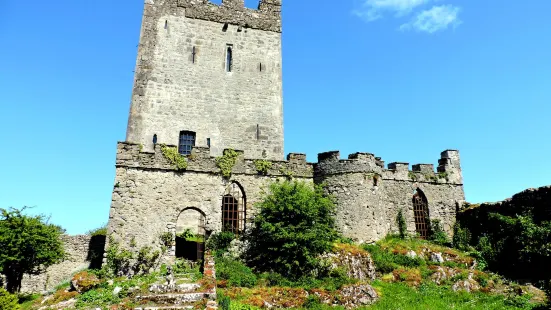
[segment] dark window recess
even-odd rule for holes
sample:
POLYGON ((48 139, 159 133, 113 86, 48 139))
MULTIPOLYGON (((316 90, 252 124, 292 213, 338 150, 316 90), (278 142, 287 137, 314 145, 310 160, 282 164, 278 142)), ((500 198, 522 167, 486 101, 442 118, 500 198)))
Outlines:
POLYGON ((228 25, 229 27, 228 23, 225 23, 222 29, 223 32, 226 32, 228 29, 228 25))
POLYGON ((260 136, 261 134, 259 124, 257 124, 256 133, 256 139, 259 140, 260 140, 260 136))
POLYGON ((378 182, 379 178, 376 174, 374 177, 373 175, 373 186, 376 186, 374 187, 378 186, 378 182))
POLYGON ((261 62, 259 65, 259 71, 262 72, 263 70, 263 66, 261 62))
POLYGON ((196 48, 197 47, 193 46, 192 51, 192 63, 195 63, 196 59, 196 48))
POLYGON ((428 202, 424 194, 418 189, 414 195, 412 200, 413 204, 414 216, 416 231, 422 239, 427 239, 429 232, 429 215, 428 202))
POLYGON ((226 56, 226 71, 228 72, 232 72, 233 62, 232 47, 230 46, 227 47, 226 56))
POLYGON ((211 139, 209 138, 207 138, 207 145, 210 149, 211 145, 211 139))
POLYGON ((228 188, 225 193, 222 199, 223 230, 231 232, 238 235, 245 229, 246 209, 246 202, 245 195, 240 186, 236 183, 232 183, 228 188))
POLYGON ((166 19, 165 22, 164 29, 168 29, 168 22, 166 19))
POLYGON ((153 137, 153 144, 157 144, 158 138, 156 134, 154 134, 153 137))
POLYGON ((182 131, 181 133, 180 131, 179 142, 179 153, 182 155, 190 155, 193 147, 195 146, 195 141, 196 135, 194 132, 186 131, 182 131))

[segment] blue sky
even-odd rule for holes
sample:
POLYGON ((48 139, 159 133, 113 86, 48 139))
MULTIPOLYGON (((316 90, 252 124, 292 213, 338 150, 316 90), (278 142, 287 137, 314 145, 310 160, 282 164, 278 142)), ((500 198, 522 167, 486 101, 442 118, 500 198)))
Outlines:
MULTIPOLYGON (((304 152, 314 162, 319 151, 340 150, 343 157, 356 151, 373 152, 387 162, 437 163, 440 152, 449 148, 460 149, 467 200, 473 202, 502 200, 526 188, 551 184, 551 21, 548 17, 551 1, 443 0, 384 0, 298 1, 286 0, 283 9, 283 55, 286 152, 304 152)), ((81 233, 107 222, 114 176, 116 141, 124 140, 143 5, 142 1, 119 0, 110 2, 61 0, 51 2, 2 0, 0 4, 0 139, 3 143, 0 152, 0 207, 34 206, 33 212, 51 215, 51 221, 61 225, 70 233, 81 233)), ((247 1, 247 6, 254 7, 257 1, 247 1)))

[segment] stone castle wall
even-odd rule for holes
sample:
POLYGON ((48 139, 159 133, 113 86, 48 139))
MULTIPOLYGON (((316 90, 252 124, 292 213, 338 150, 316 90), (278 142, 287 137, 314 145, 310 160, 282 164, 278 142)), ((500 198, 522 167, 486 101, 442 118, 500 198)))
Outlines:
POLYGON ((153 150, 153 136, 157 135, 158 143, 178 144, 180 131, 191 131, 196 133, 196 146, 205 147, 209 138, 212 156, 220 156, 225 148, 244 150, 249 158, 283 159, 283 118, 280 2, 275 0, 262 0, 257 11, 245 8, 242 0, 226 0, 220 7, 207 1, 191 0, 148 0, 145 5, 127 133, 127 141, 143 144, 146 150, 153 150), (233 60, 231 73, 226 71, 227 47, 232 49, 233 60))
POLYGON ((338 152, 323 153, 316 164, 306 163, 306 156, 302 154, 290 154, 287 161, 272 161, 272 167, 267 174, 259 174, 252 160, 246 159, 242 154, 238 159, 230 179, 221 176, 214 157, 210 157, 208 149, 196 147, 188 158, 188 169, 178 172, 164 156, 159 145, 155 146, 154 152, 144 152, 138 144, 122 142, 118 145, 117 162, 117 171, 109 224, 109 233, 126 244, 135 239, 138 248, 145 246, 161 247, 159 236, 175 227, 180 215, 186 209, 199 210, 205 217, 206 231, 214 232, 222 230, 222 198, 230 185, 235 182, 242 188, 246 197, 247 218, 253 216, 255 211, 254 204, 259 201, 263 192, 271 182, 289 177, 310 182, 325 183, 328 192, 335 197, 337 205, 337 226, 344 235, 362 242, 372 242, 380 239, 389 233, 398 231, 395 222, 397 211, 403 210, 410 232, 415 232, 412 198, 415 191, 420 189, 427 198, 431 219, 439 219, 447 232, 452 232, 457 206, 463 204, 464 197, 458 151, 443 151, 438 173, 434 172, 433 165, 414 165, 413 171, 408 171, 408 163, 389 163, 389 169, 384 169, 384 162, 370 154, 360 153, 350 155, 349 160, 340 160, 338 152))
POLYGON ((76 272, 86 269, 100 262, 105 244, 105 237, 102 236, 94 237, 87 235, 77 235, 75 236, 63 235, 62 238, 67 256, 65 260, 59 264, 49 267, 46 272, 40 275, 25 275, 22 282, 21 292, 42 292, 51 290, 60 284, 71 279, 76 272))

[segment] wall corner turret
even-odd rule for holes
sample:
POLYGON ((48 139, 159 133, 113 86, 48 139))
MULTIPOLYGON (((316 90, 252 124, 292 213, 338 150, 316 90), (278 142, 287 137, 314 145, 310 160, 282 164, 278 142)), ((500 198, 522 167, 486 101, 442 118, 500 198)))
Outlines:
POLYGON ((452 183, 463 184, 462 170, 461 170, 459 150, 446 150, 441 153, 441 157, 439 161, 438 160, 439 165, 437 169, 438 173, 447 173, 447 179, 452 183))

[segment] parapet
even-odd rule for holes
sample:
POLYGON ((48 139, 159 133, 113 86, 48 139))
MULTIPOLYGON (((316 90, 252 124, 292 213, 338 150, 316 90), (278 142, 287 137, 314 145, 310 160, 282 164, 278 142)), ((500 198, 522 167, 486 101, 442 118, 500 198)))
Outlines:
MULTIPOLYGON (((270 177, 280 177, 313 178, 313 164, 307 163, 305 154, 290 153, 287 161, 258 160, 250 159, 246 159, 243 151, 235 150, 238 154, 236 162, 232 170, 232 174, 263 175, 270 177), (259 161, 269 164, 266 171, 258 171, 259 161)), ((153 152, 145 152, 140 144, 125 142, 119 142, 117 149, 116 167, 121 168, 133 168, 149 170, 179 171, 171 161, 165 157, 162 151, 163 145, 156 144, 153 152)), ((210 156, 210 149, 207 147, 193 147, 191 155, 187 156, 187 167, 184 171, 191 172, 216 174, 220 173, 220 169, 217 165, 215 157, 210 156)), ((177 149, 177 146, 166 145, 166 147, 177 149)))
POLYGON ((388 169, 384 169, 384 162, 381 158, 369 153, 354 153, 349 155, 347 159, 340 159, 340 151, 332 151, 318 154, 318 163, 314 165, 315 178, 324 178, 336 175, 350 173, 361 173, 378 174, 384 179, 414 182, 453 184, 463 184, 460 165, 459 152, 455 150, 445 150, 441 155, 437 173, 434 169, 434 164, 414 164, 409 171, 409 163, 403 162, 393 162, 388 164, 388 169))
POLYGON ((243 0, 223 0, 221 5, 214 4, 207 0, 177 0, 177 6, 185 9, 185 17, 236 25, 243 27, 275 32, 281 32, 281 0, 260 0, 259 5, 257 10, 246 8, 243 0))

